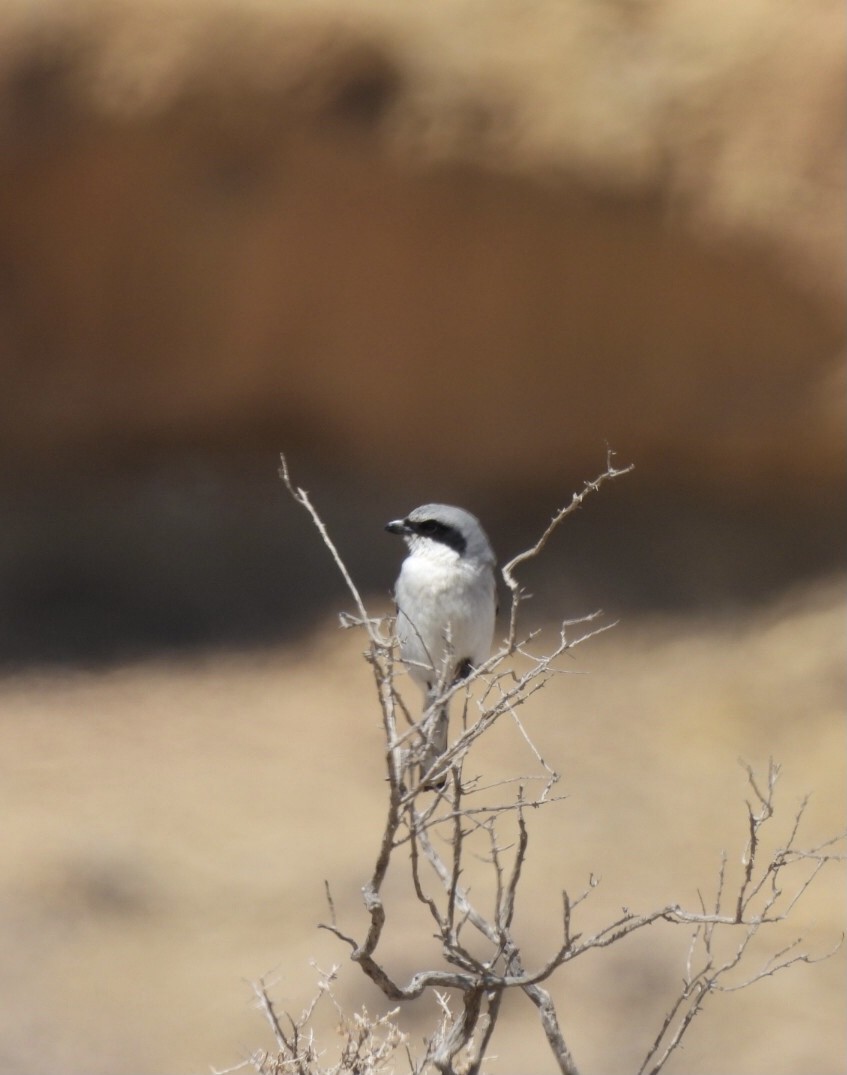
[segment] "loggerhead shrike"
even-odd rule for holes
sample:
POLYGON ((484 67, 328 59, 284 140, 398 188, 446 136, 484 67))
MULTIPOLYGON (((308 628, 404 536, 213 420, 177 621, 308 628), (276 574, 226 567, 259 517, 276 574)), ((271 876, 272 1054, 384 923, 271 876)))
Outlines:
MULTIPOLYGON (((410 674, 425 692, 425 711, 443 689, 464 678, 490 656, 497 605, 494 570, 497 559, 477 518, 461 508, 440 504, 427 504, 413 510, 406 518, 387 523, 385 530, 403 536, 409 550, 394 588, 397 611, 396 629, 402 659, 410 674)), ((442 706, 433 717, 431 732, 424 755, 422 773, 428 772, 447 748, 448 724, 447 706, 442 706)), ((444 787, 445 775, 436 774, 425 787, 444 787)))

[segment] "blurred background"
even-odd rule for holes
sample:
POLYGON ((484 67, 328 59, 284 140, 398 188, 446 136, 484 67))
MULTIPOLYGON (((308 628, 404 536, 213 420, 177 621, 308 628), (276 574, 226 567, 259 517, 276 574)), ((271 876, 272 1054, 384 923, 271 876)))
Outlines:
MULTIPOLYGON (((783 834, 806 791, 808 844, 844 828, 844 11, 834 0, 795 5, 763 0, 720 10, 696 0, 460 0, 393 4, 385 0, 0 1, 0 725, 2 766, 0 1070, 159 1073, 224 1067, 271 1043, 244 982, 268 974, 280 1007, 301 1010, 321 966, 345 961, 346 951, 317 929, 326 877, 350 932, 362 926, 359 892, 377 847, 384 798, 378 717, 360 638, 336 628, 349 599, 314 531, 277 480, 279 451, 311 494, 375 612, 386 610, 401 551, 381 526, 427 499, 460 503, 479 514, 503 560, 535 538, 555 509, 604 468, 608 445, 636 469, 586 504, 527 575, 529 626, 602 609, 620 626, 574 654, 573 675, 559 677, 526 719, 568 797, 532 844, 525 941, 538 958, 558 943, 558 890, 603 875, 591 915, 652 906, 711 888, 722 848, 739 857, 745 836, 743 757, 762 770, 771 755, 783 764, 783 834)), ((713 1000, 671 1071, 749 1074, 844 1071, 844 955, 713 1000)), ((654 1036, 681 977, 686 939, 652 933, 562 972, 553 987, 576 1059, 586 1071, 632 1071, 654 1036)), ((832 948, 843 928, 843 880, 829 877, 798 906, 794 928, 815 955, 832 948)), ((508 1005, 495 1071, 554 1071, 531 1009, 508 1005)), ((394 969, 430 965, 439 956, 398 881, 394 969)), ((381 1011, 381 999, 345 966, 338 995, 381 1011)), ((479 762, 495 771, 515 752, 506 735, 479 762)), ((423 1001, 403 1015, 418 1038, 434 1017, 423 1001)))

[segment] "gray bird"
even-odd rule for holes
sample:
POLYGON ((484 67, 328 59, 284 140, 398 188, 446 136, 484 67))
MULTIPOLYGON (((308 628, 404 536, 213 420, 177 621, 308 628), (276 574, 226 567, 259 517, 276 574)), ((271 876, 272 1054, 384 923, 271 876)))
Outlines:
MULTIPOLYGON (((414 509, 407 517, 387 523, 385 530, 402 536, 409 550, 394 588, 397 611, 396 630, 402 658, 412 678, 422 687, 427 710, 441 691, 465 677, 490 656, 497 605, 495 574, 496 558, 482 526, 472 514, 458 507, 440 504, 428 504, 414 509)), ((432 718, 432 728, 423 761, 423 774, 430 770, 447 748, 448 716, 445 705, 432 718)), ((426 787, 442 787, 446 779, 443 773, 434 775, 426 787)))

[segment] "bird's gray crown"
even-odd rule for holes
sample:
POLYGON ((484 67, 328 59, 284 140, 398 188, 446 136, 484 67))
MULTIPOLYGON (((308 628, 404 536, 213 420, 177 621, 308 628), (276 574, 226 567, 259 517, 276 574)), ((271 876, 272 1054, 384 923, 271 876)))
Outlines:
POLYGON ((460 556, 494 564, 495 557, 487 537, 477 518, 469 512, 459 507, 442 504, 427 504, 416 508, 403 519, 389 523, 385 528, 391 532, 403 534, 406 538, 422 537, 437 541, 455 550, 460 556))

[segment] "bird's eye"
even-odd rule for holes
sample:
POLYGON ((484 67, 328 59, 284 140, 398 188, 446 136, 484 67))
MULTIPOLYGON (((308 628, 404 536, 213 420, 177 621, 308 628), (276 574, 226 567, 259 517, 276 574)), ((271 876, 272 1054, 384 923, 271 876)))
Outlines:
POLYGON ((423 534, 430 535, 438 533, 441 528, 441 524, 434 520, 426 520, 419 525, 419 532, 423 534))

